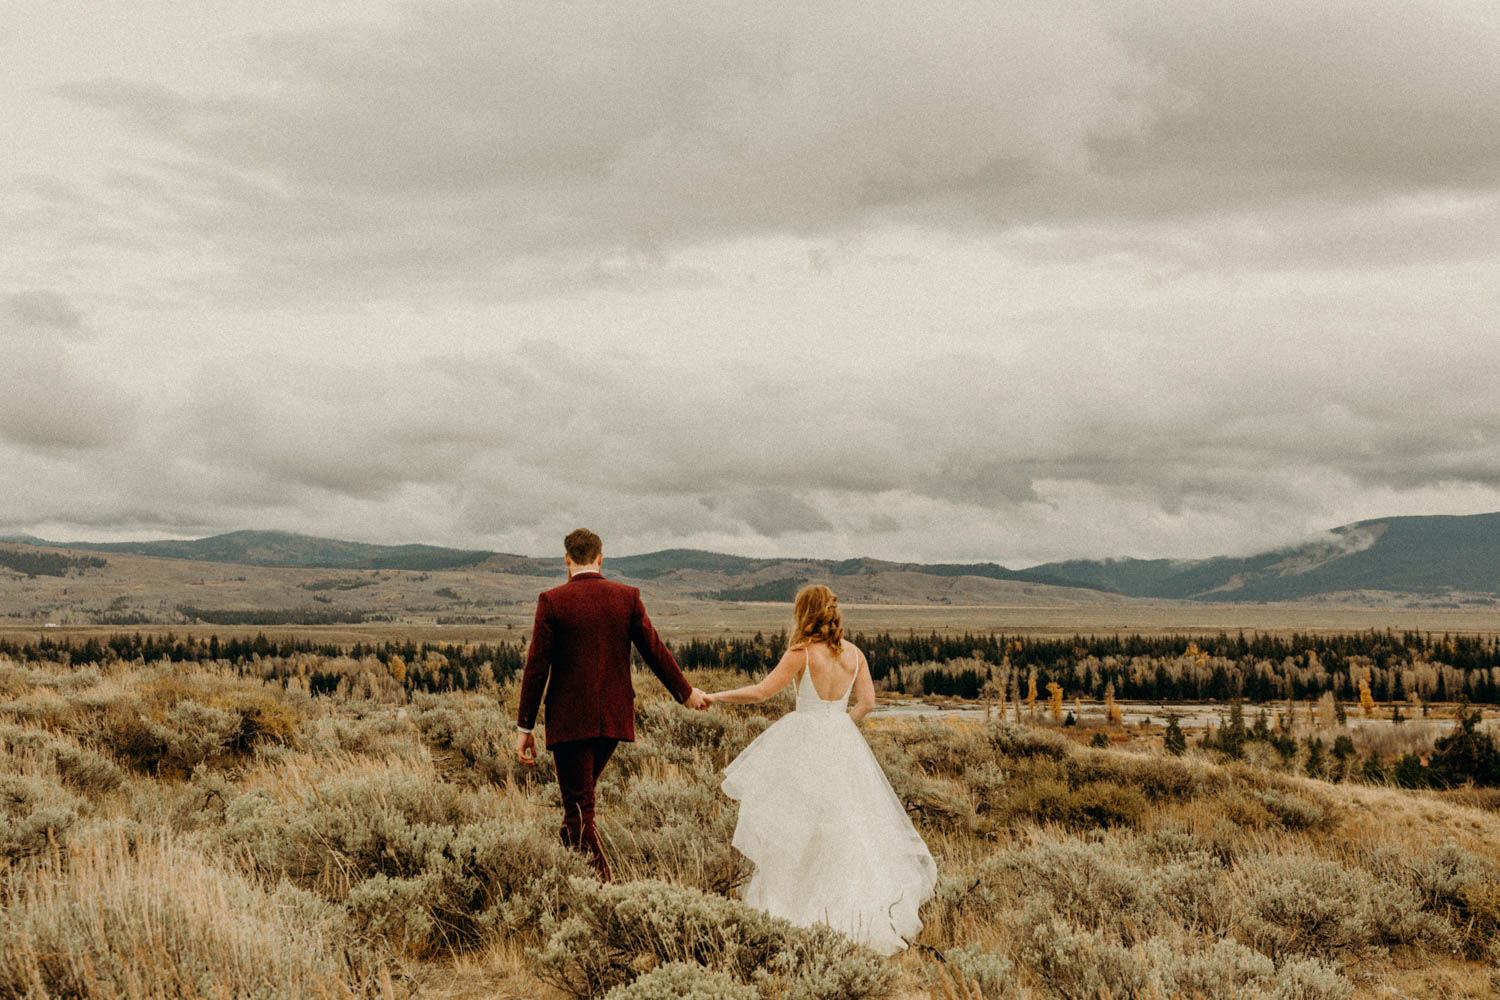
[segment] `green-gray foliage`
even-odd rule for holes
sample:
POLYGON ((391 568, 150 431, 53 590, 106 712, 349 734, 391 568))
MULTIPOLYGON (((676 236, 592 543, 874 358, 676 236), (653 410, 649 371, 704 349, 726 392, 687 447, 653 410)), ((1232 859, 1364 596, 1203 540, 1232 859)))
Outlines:
POLYGON ((760 1000, 760 994, 754 987, 740 983, 726 973, 710 969, 691 963, 673 962, 662 965, 629 983, 615 987, 606 996, 606 1000, 760 1000))
POLYGON ((589 879, 574 879, 563 919, 543 922, 549 936, 544 946, 529 953, 543 979, 579 998, 598 997, 632 980, 641 965, 683 961, 727 974, 739 983, 784 982, 787 996, 799 1000, 859 1000, 888 995, 896 974, 879 956, 826 929, 810 932, 728 898, 653 880, 605 885, 589 879))

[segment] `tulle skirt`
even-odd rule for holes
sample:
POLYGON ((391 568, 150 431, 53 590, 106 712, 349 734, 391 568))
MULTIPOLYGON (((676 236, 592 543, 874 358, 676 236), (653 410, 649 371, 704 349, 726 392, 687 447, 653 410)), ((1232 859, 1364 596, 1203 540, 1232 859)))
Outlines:
POLYGON ((779 719, 726 767, 722 790, 741 804, 733 845, 756 866, 744 895, 745 902, 803 927, 822 922, 886 955, 902 949, 921 930, 918 908, 933 894, 937 867, 856 724, 843 712, 798 709, 779 719))

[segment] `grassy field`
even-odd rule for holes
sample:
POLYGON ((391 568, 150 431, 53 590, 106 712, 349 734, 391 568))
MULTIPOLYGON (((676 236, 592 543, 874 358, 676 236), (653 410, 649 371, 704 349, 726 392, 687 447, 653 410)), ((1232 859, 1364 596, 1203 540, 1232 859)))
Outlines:
MULTIPOLYGON (((198 665, 114 664, 98 670, 0 663, 0 996, 589 997, 636 1000, 684 996, 813 1000, 845 998, 1424 997, 1480 997, 1500 983, 1500 795, 1472 788, 1435 792, 1309 779, 1262 748, 1238 762, 1192 747, 1180 758, 1162 752, 1158 731, 1109 731, 1106 749, 1083 745, 1094 733, 985 721, 871 720, 866 735, 938 861, 942 877, 914 947, 885 961, 836 937, 777 924, 734 899, 749 872, 729 845, 735 807, 717 791, 718 771, 788 704, 690 713, 667 701, 651 677, 640 679, 639 742, 621 750, 601 786, 602 830, 621 884, 601 888, 554 839, 559 810, 548 758, 529 771, 508 755, 513 688, 408 698, 388 677, 360 685, 361 697, 319 696, 198 665)), ((738 679, 696 676, 710 690, 738 679)))
MULTIPOLYGON (((318 614, 349 622, 376 616, 358 625, 244 626, 243 631, 285 634, 316 631, 344 642, 413 638, 419 640, 494 641, 530 630, 538 592, 562 582, 561 576, 523 576, 485 566, 425 572, 261 567, 109 553, 106 565, 61 577, 34 576, 0 568, 0 635, 39 633, 48 622, 66 629, 188 628, 225 633, 236 626, 186 625, 182 608, 318 614)), ((995 631, 1040 636, 1126 632, 1216 633, 1220 631, 1362 631, 1370 628, 1493 635, 1500 632, 1500 612, 1491 605, 1393 607, 1390 594, 1377 607, 1358 601, 1236 605, 1130 599, 1097 591, 975 578, 883 572, 826 579, 840 595, 847 626, 854 631, 995 631)), ((669 638, 774 632, 789 625, 790 604, 709 600, 697 595, 735 585, 740 578, 697 572, 681 572, 640 582, 653 622, 669 638)))

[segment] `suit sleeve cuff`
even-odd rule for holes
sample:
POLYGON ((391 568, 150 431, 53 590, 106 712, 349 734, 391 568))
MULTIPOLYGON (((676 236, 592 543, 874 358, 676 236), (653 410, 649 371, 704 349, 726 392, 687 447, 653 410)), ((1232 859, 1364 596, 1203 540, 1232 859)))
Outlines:
POLYGON ((525 734, 529 734, 533 732, 534 727, 523 726, 518 723, 516 728, 518 732, 525 734))

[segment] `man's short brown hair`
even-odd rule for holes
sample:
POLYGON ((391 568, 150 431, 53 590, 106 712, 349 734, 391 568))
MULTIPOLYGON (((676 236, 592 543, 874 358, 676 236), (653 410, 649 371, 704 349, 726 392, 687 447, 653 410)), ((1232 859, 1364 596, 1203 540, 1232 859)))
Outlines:
POLYGON ((602 553, 602 542, 598 535, 586 528, 578 528, 568 534, 564 540, 565 550, 569 558, 576 565, 588 565, 597 560, 602 553))

